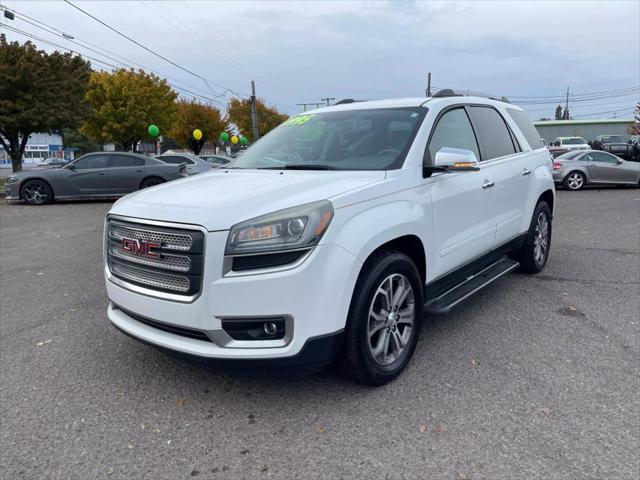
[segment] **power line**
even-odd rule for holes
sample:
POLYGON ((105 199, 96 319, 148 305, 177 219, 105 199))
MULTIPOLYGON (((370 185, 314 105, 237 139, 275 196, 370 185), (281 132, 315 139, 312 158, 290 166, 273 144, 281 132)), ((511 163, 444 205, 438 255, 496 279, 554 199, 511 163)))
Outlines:
MULTIPOLYGON (((216 95, 218 95, 211 87, 207 79, 192 71, 161 55, 113 27, 86 11, 74 4, 68 0, 63 0, 69 5, 91 18, 117 34, 155 56, 165 61, 191 75, 202 80, 209 89, 216 95)), ((228 88, 223 85, 213 82, 214 83, 222 88, 228 88)), ((238 94, 232 90, 228 89, 233 93, 238 94)))

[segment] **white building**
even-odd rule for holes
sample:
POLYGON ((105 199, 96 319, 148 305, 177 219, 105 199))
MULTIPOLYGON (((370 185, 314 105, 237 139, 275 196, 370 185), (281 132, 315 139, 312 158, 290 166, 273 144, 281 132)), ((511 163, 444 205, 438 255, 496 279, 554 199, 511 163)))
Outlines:
MULTIPOLYGON (((41 162, 43 159, 51 157, 63 157, 69 159, 74 159, 74 149, 64 148, 62 136, 58 134, 35 133, 30 135, 26 146, 23 161, 24 164, 35 164, 41 162)), ((0 144, 0 166, 11 165, 11 161, 8 153, 0 144)))

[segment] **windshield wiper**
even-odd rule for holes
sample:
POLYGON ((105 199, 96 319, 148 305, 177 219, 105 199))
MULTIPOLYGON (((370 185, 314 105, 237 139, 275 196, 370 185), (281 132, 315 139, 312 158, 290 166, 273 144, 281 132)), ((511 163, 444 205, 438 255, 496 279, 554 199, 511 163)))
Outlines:
POLYGON ((337 170, 337 168, 333 166, 324 164, 287 164, 287 165, 264 167, 261 167, 258 169, 286 170, 337 170))

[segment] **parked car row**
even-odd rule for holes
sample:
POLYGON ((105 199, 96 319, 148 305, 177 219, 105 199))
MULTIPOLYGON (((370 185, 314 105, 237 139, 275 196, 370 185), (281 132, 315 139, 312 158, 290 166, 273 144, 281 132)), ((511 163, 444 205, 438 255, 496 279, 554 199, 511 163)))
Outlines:
POLYGON ((617 156, 607 152, 595 150, 585 151, 575 151, 569 151, 554 158, 553 167, 553 179, 556 184, 560 184, 569 190, 580 190, 588 184, 607 185, 631 185, 640 186, 640 163, 625 160, 617 156))
POLYGON ((40 205, 49 203, 55 199, 118 197, 145 188, 176 179, 208 171, 219 167, 221 163, 214 164, 194 155, 186 154, 171 154, 154 157, 128 152, 98 152, 85 155, 71 162, 61 165, 50 160, 44 166, 50 167, 20 172, 7 178, 5 186, 7 200, 24 200, 27 204, 40 205))

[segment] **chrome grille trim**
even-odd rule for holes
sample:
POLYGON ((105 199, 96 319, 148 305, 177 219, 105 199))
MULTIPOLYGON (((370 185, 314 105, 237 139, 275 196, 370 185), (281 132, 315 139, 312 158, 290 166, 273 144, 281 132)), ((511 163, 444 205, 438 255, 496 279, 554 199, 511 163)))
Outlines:
POLYGON ((175 234, 139 228, 135 228, 130 226, 116 223, 109 224, 109 237, 117 240, 121 240, 125 237, 134 239, 158 242, 164 248, 175 250, 187 251, 191 249, 192 245, 192 238, 188 235, 175 234))
MULTIPOLYGON (((108 281, 122 288, 147 296, 183 303, 192 303, 200 296, 204 282, 204 259, 207 235, 207 231, 203 226, 152 220, 110 214, 105 218, 104 241, 104 270, 108 281), (161 244, 146 252, 131 251, 123 249, 123 238, 145 242, 161 244)), ((140 248, 141 242, 136 247, 140 248)))
POLYGON ((139 256, 114 245, 109 245, 109 253, 112 257, 147 266, 160 268, 182 272, 189 272, 191 265, 191 259, 185 255, 178 255, 163 253, 157 258, 153 259, 139 256))
POLYGON ((188 292, 190 285, 189 279, 185 277, 142 269, 119 263, 111 262, 110 268, 113 273, 125 279, 127 279, 152 287, 160 288, 173 291, 182 292, 188 292))

